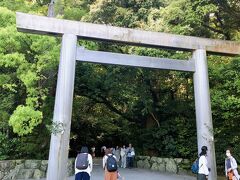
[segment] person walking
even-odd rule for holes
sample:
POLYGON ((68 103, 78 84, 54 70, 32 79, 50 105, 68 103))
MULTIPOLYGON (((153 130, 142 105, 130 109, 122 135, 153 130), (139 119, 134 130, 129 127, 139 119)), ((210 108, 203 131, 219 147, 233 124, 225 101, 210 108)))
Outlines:
POLYGON ((198 156, 200 156, 199 159, 199 169, 197 177, 197 180, 206 180, 208 179, 209 171, 210 169, 208 168, 208 164, 206 156, 207 156, 207 152, 208 150, 206 146, 202 146, 200 155, 198 156))
POLYGON ((115 153, 116 149, 113 147, 111 148, 110 149, 112 154, 115 155, 115 153))
POLYGON ((107 146, 102 146, 101 149, 101 153, 102 157, 105 155, 106 147, 107 146))
POLYGON ((106 152, 104 157, 103 158, 103 162, 104 176, 104 180, 117 180, 118 177, 117 164, 116 156, 112 154, 112 148, 108 148, 104 151, 106 152))
POLYGON ((134 146, 133 148, 131 143, 130 142, 129 146, 126 151, 127 151, 127 166, 128 168, 132 168, 133 166, 135 154, 134 146))
POLYGON ((116 159, 119 165, 120 157, 120 150, 119 146, 116 146, 115 153, 114 155, 116 156, 116 159))
POLYGON ((85 146, 84 145, 81 149, 80 153, 78 153, 78 154, 75 161, 75 180, 90 180, 90 178, 92 170, 93 163, 92 161, 92 157, 88 152, 88 148, 85 146))
POLYGON ((225 160, 225 174, 228 180, 239 180, 240 177, 238 173, 237 166, 238 168, 237 163, 235 159, 231 154, 231 152, 228 148, 226 151, 226 154, 227 158, 225 160))
POLYGON ((122 168, 126 168, 126 149, 124 144, 120 151, 121 159, 121 166, 122 168))
POLYGON ((95 158, 95 151, 96 149, 94 145, 91 149, 92 157, 95 158))

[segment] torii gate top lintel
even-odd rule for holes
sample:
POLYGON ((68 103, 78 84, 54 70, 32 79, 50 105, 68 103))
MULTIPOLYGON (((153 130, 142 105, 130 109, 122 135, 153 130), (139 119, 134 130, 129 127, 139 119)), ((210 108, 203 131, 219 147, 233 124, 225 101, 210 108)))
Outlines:
POLYGON ((17 12, 16 21, 18 30, 21 31, 40 34, 60 35, 65 34, 72 34, 76 35, 80 38, 89 39, 94 39, 104 41, 108 41, 125 43, 135 45, 144 46, 148 46, 182 50, 191 51, 198 49, 204 49, 208 52, 216 54, 232 55, 236 55, 240 54, 240 42, 211 39, 189 36, 177 35, 166 33, 146 31, 134 29, 117 27, 106 25, 95 24, 83 22, 66 20, 47 17, 35 15, 31 15, 23 13, 17 12))

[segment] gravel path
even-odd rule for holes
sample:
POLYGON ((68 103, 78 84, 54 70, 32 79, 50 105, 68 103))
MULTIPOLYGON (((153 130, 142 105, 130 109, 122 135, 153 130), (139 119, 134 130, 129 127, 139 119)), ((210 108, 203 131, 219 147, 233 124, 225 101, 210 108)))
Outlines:
MULTIPOLYGON (((144 169, 133 168, 131 169, 126 169, 120 168, 119 171, 120 173, 123 178, 118 179, 121 180, 196 180, 196 178, 192 176, 184 175, 180 175, 164 173, 156 172, 144 169)), ((92 173, 91 180, 104 180, 104 173, 100 165, 95 165, 92 173)), ((69 180, 74 180, 74 176, 70 177, 69 176, 69 180)), ((44 180, 46 179, 42 179, 40 180, 44 180)))

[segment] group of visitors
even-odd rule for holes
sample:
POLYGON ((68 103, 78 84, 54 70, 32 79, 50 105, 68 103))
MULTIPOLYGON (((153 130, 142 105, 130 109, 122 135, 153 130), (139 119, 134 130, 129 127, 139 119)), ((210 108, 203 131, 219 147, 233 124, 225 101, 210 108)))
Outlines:
MULTIPOLYGON (((235 159, 231 154, 230 148, 226 150, 225 168, 225 173, 227 180, 239 180, 240 176, 239 176, 237 168, 237 163, 235 159)), ((206 146, 202 146, 201 151, 200 155, 199 153, 198 166, 198 170, 197 179, 200 180, 207 180, 208 178, 208 176, 211 170, 208 166, 207 155, 208 148, 206 146)))
MULTIPOLYGON (((116 180, 121 177, 121 176, 118 170, 119 166, 123 168, 129 167, 129 168, 133 167, 133 161, 135 154, 134 149, 130 143, 127 148, 123 145, 120 149, 118 146, 115 148, 111 148, 103 147, 104 153, 103 160, 104 180, 116 180)), ((90 178, 93 166, 93 162, 92 157, 88 152, 88 147, 82 147, 80 152, 79 152, 75 161, 75 180, 90 180, 90 178)), ((201 152, 197 161, 197 180, 207 180, 209 174, 211 170, 208 166, 207 155, 208 150, 207 146, 202 146, 201 152)), ((237 163, 235 159, 231 154, 231 152, 228 148, 226 151, 225 168, 225 174, 228 180, 239 180, 240 177, 238 173, 237 167, 237 163)))
MULTIPOLYGON (((104 146, 101 149, 101 150, 103 154, 103 164, 104 176, 104 180, 117 180, 118 178, 122 178, 118 170, 118 167, 126 168, 127 167, 132 169, 135 155, 135 151, 131 144, 126 148, 124 144, 120 149, 118 145, 116 148, 112 148, 104 146)), ((90 180, 91 172, 92 172, 93 162, 92 157, 96 156, 95 155, 95 147, 91 149, 92 155, 88 153, 88 148, 86 147, 82 147, 80 152, 79 152, 75 161, 75 180, 90 180)))
POLYGON ((134 163, 135 151, 133 146, 132 148, 132 144, 129 144, 129 145, 127 148, 124 144, 121 148, 118 146, 115 147, 117 148, 111 148, 112 152, 112 154, 114 154, 116 158, 118 165, 119 166, 123 168, 132 168, 134 163))

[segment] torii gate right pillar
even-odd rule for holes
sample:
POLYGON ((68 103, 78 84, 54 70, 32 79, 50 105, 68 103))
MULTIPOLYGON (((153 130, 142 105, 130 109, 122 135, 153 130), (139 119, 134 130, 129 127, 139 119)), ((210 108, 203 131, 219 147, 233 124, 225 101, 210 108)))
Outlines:
POLYGON ((197 129, 198 150, 199 154, 201 151, 201 147, 203 146, 207 146, 208 148, 207 157, 208 161, 208 165, 211 169, 209 176, 209 180, 217 180, 217 172, 216 167, 215 150, 214 143, 213 128, 211 108, 210 99, 209 85, 208 70, 206 51, 206 50, 202 49, 198 49, 193 52, 193 59, 195 63, 194 84, 195 106, 196 113, 197 129))

